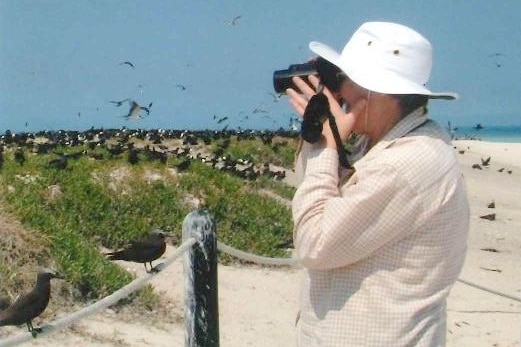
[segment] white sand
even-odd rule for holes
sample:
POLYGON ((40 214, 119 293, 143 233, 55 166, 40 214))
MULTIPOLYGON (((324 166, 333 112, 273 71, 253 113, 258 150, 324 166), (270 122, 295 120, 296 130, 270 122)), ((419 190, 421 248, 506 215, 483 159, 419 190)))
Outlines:
MULTIPOLYGON (((521 144, 503 144, 474 141, 454 141, 456 151, 465 150, 458 157, 463 168, 471 206, 471 228, 469 236, 467 258, 460 278, 517 297, 521 297, 521 144), (471 167, 480 162, 491 155, 490 165, 480 170, 471 167), (496 213, 496 220, 490 221, 478 217, 490 213, 496 213), (491 210, 486 206, 494 200, 496 208, 491 210), (493 248, 500 252, 484 251, 480 248, 493 248)), ((220 346, 294 346, 295 336, 294 327, 301 269, 266 269, 258 267, 220 266, 218 270, 219 282, 220 346)), ((521 327, 521 303, 471 287, 457 282, 448 300, 447 347, 512 347, 520 345, 521 327)), ((108 311, 84 320, 74 328, 39 338, 24 345, 29 346, 124 346, 184 346, 184 326, 180 324, 166 324, 155 325, 137 320, 130 323, 119 322, 117 315, 108 311)), ((156 288, 181 307, 183 302, 182 265, 180 260, 153 279, 156 288)), ((136 266, 128 264, 123 264, 138 272, 143 271, 141 265, 136 266)), ((10 333, 20 333, 23 328, 14 328, 10 333)))

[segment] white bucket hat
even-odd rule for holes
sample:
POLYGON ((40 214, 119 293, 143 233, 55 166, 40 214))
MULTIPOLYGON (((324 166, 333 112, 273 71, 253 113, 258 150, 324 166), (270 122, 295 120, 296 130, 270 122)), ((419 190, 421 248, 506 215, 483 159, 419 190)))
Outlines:
POLYGON ((430 42, 420 34, 413 30, 400 24, 383 22, 368 22, 361 25, 344 47, 341 54, 327 45, 317 42, 311 42, 308 47, 315 53, 339 67, 352 80, 363 88, 373 91, 386 94, 418 94, 441 99, 454 99, 459 96, 455 93, 446 92, 438 93, 432 92, 425 87, 430 75, 432 64, 432 48, 430 42))

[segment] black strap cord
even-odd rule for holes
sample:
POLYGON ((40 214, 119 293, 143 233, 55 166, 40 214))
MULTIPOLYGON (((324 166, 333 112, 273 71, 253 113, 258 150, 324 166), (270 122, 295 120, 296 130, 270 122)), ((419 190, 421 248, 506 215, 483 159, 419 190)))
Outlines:
POLYGON ((310 143, 316 143, 320 138, 323 128, 323 122, 328 119, 336 143, 340 164, 345 168, 349 168, 351 167, 348 161, 346 152, 342 143, 339 133, 335 118, 330 111, 329 102, 326 96, 323 93, 319 92, 311 97, 304 112, 301 130, 302 139, 310 143))

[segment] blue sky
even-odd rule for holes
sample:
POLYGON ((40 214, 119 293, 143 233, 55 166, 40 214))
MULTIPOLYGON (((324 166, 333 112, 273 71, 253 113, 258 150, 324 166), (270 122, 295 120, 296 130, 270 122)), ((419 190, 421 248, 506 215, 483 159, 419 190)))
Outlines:
POLYGON ((292 111, 284 97, 274 102, 272 95, 272 72, 306 60, 313 55, 307 47, 310 40, 318 40, 341 50, 353 32, 365 21, 394 21, 413 27, 429 39, 434 46, 434 64, 429 85, 432 90, 459 92, 460 99, 452 102, 435 100, 430 103, 430 116, 444 125, 449 120, 456 125, 502 125, 521 124, 521 4, 519 0, 493 1, 486 0, 394 1, 329 1, 165 0, 112 1, 108 0, 0 0, 0 130, 27 131, 68 129, 85 130, 91 127, 121 128, 221 129, 225 124, 232 128, 275 129, 288 126, 292 111), (130 98, 145 106, 152 102, 150 116, 131 122, 122 117, 128 113, 128 104, 117 107, 108 101, 130 98), (228 22, 236 16, 241 16, 233 26, 228 22), (130 60, 136 68, 119 63, 130 60), (224 117, 229 119, 218 124, 217 120, 224 117), (267 112, 253 112, 257 108, 267 112))

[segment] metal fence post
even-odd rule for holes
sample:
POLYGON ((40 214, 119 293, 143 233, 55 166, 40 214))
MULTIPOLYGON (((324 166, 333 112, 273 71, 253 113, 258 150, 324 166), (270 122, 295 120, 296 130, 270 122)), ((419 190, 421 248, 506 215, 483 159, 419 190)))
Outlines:
POLYGON ((218 300, 217 273, 217 247, 215 222, 209 212, 205 210, 196 210, 188 214, 183 221, 182 232, 183 241, 193 236, 197 241, 189 251, 185 252, 184 259, 185 299, 185 347, 219 347, 218 300))

